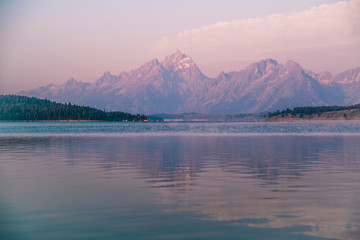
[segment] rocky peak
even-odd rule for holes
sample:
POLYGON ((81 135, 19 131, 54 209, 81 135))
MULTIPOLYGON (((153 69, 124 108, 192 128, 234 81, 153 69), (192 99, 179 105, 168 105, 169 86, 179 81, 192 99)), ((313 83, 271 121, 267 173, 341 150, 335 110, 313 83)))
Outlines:
POLYGON ((318 81, 323 84, 327 84, 331 83, 333 76, 330 72, 326 71, 318 73, 313 72, 310 70, 305 70, 305 73, 310 76, 314 79, 318 81))
POLYGON ((177 49, 174 53, 165 58, 165 59, 162 63, 162 65, 166 68, 173 68, 174 70, 174 71, 186 69, 193 67, 191 66, 196 66, 195 62, 188 56, 180 52, 181 51, 177 49))
POLYGON ((277 61, 273 59, 264 59, 257 63, 259 67, 260 65, 263 69, 273 66, 277 66, 279 65, 277 61))
POLYGON ((104 73, 101 78, 110 78, 114 76, 115 75, 113 75, 108 71, 104 72, 104 73))
POLYGON ((82 82, 75 80, 77 79, 71 78, 64 84, 66 86, 64 87, 70 88, 74 88, 78 87, 81 83, 82 82))
POLYGON ((231 74, 230 76, 229 74, 224 72, 225 71, 220 72, 219 74, 216 78, 216 80, 224 80, 225 81, 230 79, 231 78, 231 74))
POLYGON ((158 60, 159 59, 155 59, 151 60, 142 65, 141 67, 131 72, 134 72, 140 74, 145 74, 149 73, 155 68, 160 66, 160 64, 158 60))
POLYGON ((302 67, 296 62, 292 60, 288 60, 284 65, 284 68, 288 71, 296 71, 300 72, 298 71, 302 72, 304 71, 302 67))
POLYGON ((100 87, 104 85, 104 84, 108 84, 113 83, 117 81, 117 79, 119 79, 122 77, 118 77, 114 75, 113 75, 108 71, 107 71, 95 82, 96 86, 100 87))
POLYGON ((335 75, 333 81, 339 83, 344 83, 342 84, 351 83, 360 82, 360 67, 358 68, 350 69, 342 73, 335 75))
POLYGON ((254 63, 248 66, 246 69, 248 72, 255 76, 260 76, 260 77, 272 71, 272 69, 273 69, 279 65, 277 61, 272 59, 267 59, 263 60, 259 61, 261 62, 254 63))

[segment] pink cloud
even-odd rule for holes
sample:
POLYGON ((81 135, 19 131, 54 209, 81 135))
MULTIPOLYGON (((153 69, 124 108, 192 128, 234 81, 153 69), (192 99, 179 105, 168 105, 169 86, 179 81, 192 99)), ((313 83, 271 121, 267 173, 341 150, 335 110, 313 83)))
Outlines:
MULTIPOLYGON (((256 61, 260 58, 276 58, 282 61, 293 59, 300 62, 305 66, 311 67, 320 70, 341 71, 348 67, 357 66, 360 62, 360 13, 360 0, 351 0, 322 5, 317 7, 313 7, 308 10, 287 15, 279 14, 258 18, 252 18, 218 23, 180 32, 174 36, 166 36, 157 43, 155 49, 167 53, 178 47, 202 63, 206 71, 206 65, 211 65, 210 58, 216 61, 222 66, 228 63, 256 61)), ((211 68, 214 74, 221 69, 211 68)))

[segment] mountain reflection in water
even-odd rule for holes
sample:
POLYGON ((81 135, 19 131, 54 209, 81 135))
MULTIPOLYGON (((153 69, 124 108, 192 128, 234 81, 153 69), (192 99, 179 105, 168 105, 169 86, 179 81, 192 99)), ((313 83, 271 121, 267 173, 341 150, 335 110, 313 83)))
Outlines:
MULTIPOLYGON (((25 211, 43 211, 43 215, 28 213, 27 218, 43 218, 49 214, 60 218, 62 223, 66 221, 60 214, 81 216, 95 224, 99 221, 111 221, 108 227, 118 236, 142 239, 141 235, 135 236, 129 229, 147 232, 149 238, 201 238, 218 237, 214 231, 220 234, 231 234, 236 239, 249 236, 259 240, 274 233, 273 238, 309 239, 313 238, 360 239, 360 138, 356 136, 156 136, 135 136, 103 137, 13 137, 2 138, 0 142, 0 190, 2 195, 0 203, 11 207, 2 214, 12 221, 2 220, 4 225, 27 232, 28 224, 15 217, 25 211), (180 225, 187 235, 182 235, 171 225, 175 218, 186 213, 185 219, 196 219, 204 224, 216 225, 215 230, 209 229, 207 235, 194 226, 180 225), (125 218, 131 226, 125 229, 113 228, 112 224, 121 223, 125 218), (153 220, 148 229, 146 224, 137 222, 141 218, 153 220), (252 233, 253 229, 264 233, 259 235, 252 233), (149 231, 151 225, 154 232, 149 231)), ((47 224, 40 222, 36 227, 40 229, 47 224)), ((107 238, 98 231, 100 237, 107 238)))

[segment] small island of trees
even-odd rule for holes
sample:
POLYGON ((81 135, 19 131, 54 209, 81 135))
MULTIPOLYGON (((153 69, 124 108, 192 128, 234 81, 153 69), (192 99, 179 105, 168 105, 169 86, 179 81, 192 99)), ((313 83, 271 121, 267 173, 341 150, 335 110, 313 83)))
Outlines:
POLYGON ((86 106, 80 106, 69 103, 62 104, 51 101, 47 99, 41 99, 33 97, 29 97, 16 95, 0 95, 0 120, 5 121, 72 121, 70 120, 79 121, 148 121, 148 118, 144 115, 136 114, 136 115, 128 113, 116 111, 108 112, 86 106))

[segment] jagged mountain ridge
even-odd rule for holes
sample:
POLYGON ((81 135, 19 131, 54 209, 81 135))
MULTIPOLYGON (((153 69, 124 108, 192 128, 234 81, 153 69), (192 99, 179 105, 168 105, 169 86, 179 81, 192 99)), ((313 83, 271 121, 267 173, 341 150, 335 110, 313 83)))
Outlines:
POLYGON ((52 84, 29 91, 21 91, 21 95, 40 97, 62 102, 69 102, 82 105, 87 105, 106 110, 117 110, 135 113, 180 113, 187 112, 210 113, 252 113, 301 106, 309 106, 355 104, 360 102, 360 68, 352 69, 333 76, 329 72, 317 73, 303 69, 298 63, 291 61, 281 64, 271 58, 249 65, 246 69, 226 73, 222 72, 215 78, 210 78, 204 75, 193 60, 178 50, 160 62, 156 59, 151 60, 140 67, 129 72, 123 72, 116 76, 106 71, 99 79, 92 83, 86 83, 72 79, 61 85, 52 84))

